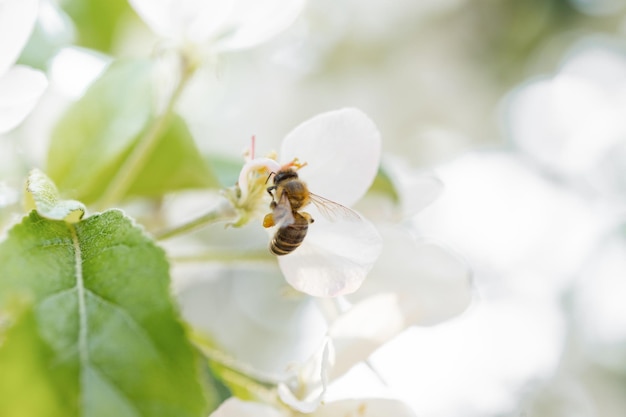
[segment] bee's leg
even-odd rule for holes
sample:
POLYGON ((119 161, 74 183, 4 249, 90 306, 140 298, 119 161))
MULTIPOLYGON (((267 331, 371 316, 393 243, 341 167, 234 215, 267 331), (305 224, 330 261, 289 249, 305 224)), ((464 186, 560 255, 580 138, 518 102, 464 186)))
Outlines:
POLYGON ((314 220, 309 213, 303 212, 299 212, 300 216, 301 214, 308 222, 309 223, 313 223, 314 221, 314 220))
POLYGON ((276 197, 274 197, 274 193, 271 191, 274 191, 276 188, 275 184, 270 187, 267 187, 267 193, 272 197, 272 201, 270 204, 270 208, 273 210, 276 205, 276 197))
MULTIPOLYGON (((269 213, 264 217, 263 222, 263 227, 268 228, 273 227, 275 224, 274 218, 272 213, 269 213)), ((276 204, 273 202, 272 202, 272 203, 276 204)))

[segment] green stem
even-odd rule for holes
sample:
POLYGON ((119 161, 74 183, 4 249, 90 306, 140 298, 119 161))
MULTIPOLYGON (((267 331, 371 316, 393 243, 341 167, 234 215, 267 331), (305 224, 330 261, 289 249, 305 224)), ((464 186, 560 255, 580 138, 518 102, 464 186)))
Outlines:
POLYGON ((208 361, 213 372, 219 378, 232 390, 234 394, 238 393, 247 396, 252 395, 254 400, 272 404, 278 403, 275 387, 279 378, 263 374, 255 369, 251 366, 239 361, 220 350, 215 348, 211 342, 204 336, 192 328, 190 328, 188 334, 191 341, 204 355, 208 361))
POLYGON ((243 262, 258 263, 275 263, 275 257, 270 254, 269 250, 265 249, 261 250, 241 251, 229 251, 221 249, 216 249, 193 255, 173 257, 169 260, 179 263, 211 262, 228 263, 239 263, 243 262))
POLYGON ((151 125, 139 139, 136 145, 108 185, 97 205, 100 209, 110 208, 117 203, 124 197, 128 190, 147 163, 160 138, 168 126, 172 115, 174 107, 189 80, 197 67, 196 65, 190 65, 187 60, 183 55, 182 60, 182 73, 177 86, 171 95, 164 111, 156 117, 151 125))
POLYGON ((155 233, 155 238, 158 240, 163 240, 187 233, 209 224, 228 221, 234 221, 237 217, 236 213, 228 201, 222 201, 207 213, 201 216, 173 228, 160 232, 155 233))

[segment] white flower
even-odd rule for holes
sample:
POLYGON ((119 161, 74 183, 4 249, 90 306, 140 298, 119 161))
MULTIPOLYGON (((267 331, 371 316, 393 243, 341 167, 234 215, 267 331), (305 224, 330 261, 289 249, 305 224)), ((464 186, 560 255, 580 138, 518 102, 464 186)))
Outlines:
POLYGON ((277 387, 277 391, 280 398, 284 403, 294 410, 304 413, 310 413, 314 411, 321 405, 329 383, 329 374, 334 362, 334 348, 331 340, 326 338, 320 349, 304 363, 297 367, 290 378, 279 383, 277 387))
MULTIPOLYGON (((266 194, 268 172, 277 172, 283 166, 297 160, 304 164, 297 172, 311 192, 347 207, 351 206, 364 195, 373 182, 379 166, 381 147, 380 135, 373 122, 361 111, 354 109, 343 109, 319 115, 303 123, 286 136, 282 143, 278 162, 269 158, 256 158, 245 164, 239 176, 240 199, 237 204, 251 210, 260 202, 265 205, 269 200, 259 200, 259 195, 266 194)), ((300 247, 290 254, 277 257, 280 267, 287 281, 298 290, 314 296, 331 297, 351 293, 358 289, 381 252, 381 239, 375 227, 362 217, 357 221, 331 221, 320 214, 316 207, 312 204, 301 210, 310 214, 315 222, 310 225, 306 236, 300 247)))
MULTIPOLYGON (((313 417, 328 417, 347 416, 370 417, 414 417, 417 415, 404 403, 395 399, 383 398, 365 398, 363 399, 348 399, 329 402, 320 407, 314 412, 306 415, 313 417)), ((289 417, 293 415, 291 412, 265 404, 256 402, 244 401, 235 397, 231 397, 222 404, 210 417, 289 417)))
POLYGON ((626 291, 626 283, 623 278, 626 274, 626 239, 622 230, 618 230, 606 237, 600 244, 583 269, 580 278, 576 283, 574 295, 575 318, 580 334, 581 343, 591 360, 608 368, 623 372, 626 368, 626 306, 623 302, 626 291))
POLYGON ((219 408, 210 415, 210 417, 289 417, 289 413, 285 410, 279 409, 267 404, 250 401, 245 401, 235 397, 231 397, 222 403, 219 408))
POLYGON ((292 24, 304 6, 304 0, 185 0, 129 0, 130 4, 150 28, 161 37, 185 43, 189 42, 196 45, 212 42, 215 51, 231 50, 248 48, 269 40, 292 24))
POLYGON ((32 109, 47 86, 47 79, 41 72, 22 65, 14 65, 32 32, 37 16, 38 0, 0 0, 0 133, 6 132, 18 126, 32 109))
POLYGON ((368 195, 360 205, 364 211, 377 220, 376 225, 383 240, 383 251, 358 292, 346 296, 342 304, 329 305, 327 309, 331 317, 328 334, 334 341, 336 360, 331 376, 335 378, 345 373, 359 362, 368 359, 373 352, 411 326, 427 326, 434 325, 457 316, 466 310, 472 301, 471 270, 467 262, 444 246, 429 239, 415 237, 416 231, 406 221, 437 199, 443 190, 443 182, 431 172, 421 172, 410 168, 400 158, 386 159, 383 168, 396 193, 394 207, 389 207, 389 197, 386 201, 378 195, 368 195))
POLYGON ((287 381, 278 383, 277 390, 281 403, 267 404, 259 402, 243 401, 235 397, 228 398, 210 417, 241 417, 250 416, 285 417, 304 414, 314 417, 327 417, 343 415, 348 416, 352 415, 376 417, 390 416, 401 417, 414 417, 415 413, 405 404, 396 400, 385 398, 353 398, 347 399, 340 397, 325 403, 324 398, 330 383, 329 376, 334 361, 332 340, 327 339, 316 353, 307 361, 296 368, 292 378, 287 381))
POLYGON ((305 363, 316 351, 324 340, 327 330, 327 324, 316 303, 316 299, 291 289, 286 283, 277 267, 224 267, 201 264, 175 264, 173 270, 175 288, 184 319, 198 332, 207 336, 220 350, 237 362, 239 366, 264 380, 276 383, 287 380, 293 373, 291 363, 305 363))
POLYGON ((578 177, 587 183, 593 171, 598 169, 620 146, 624 147, 626 130, 626 54, 610 42, 599 42, 595 39, 584 41, 577 45, 564 61, 562 66, 556 74, 536 79, 519 87, 510 94, 506 104, 506 119, 510 135, 517 145, 549 170, 569 176, 578 177))
POLYGON ((335 378, 345 373, 360 361, 365 361, 375 351, 411 326, 425 326, 434 325, 457 316, 467 309, 472 300, 472 289, 470 283, 471 270, 466 263, 448 250, 435 243, 417 240, 407 231, 397 227, 384 227, 381 231, 384 241, 382 254, 360 290, 345 297, 351 305, 331 322, 328 333, 335 345, 336 365, 330 375, 335 378))
POLYGON ((416 226, 424 235, 435 236, 452 245, 465 255, 478 272, 475 277, 479 284, 489 277, 495 277, 499 280, 510 279, 526 291, 536 292, 542 297, 550 294, 556 297, 569 286, 588 255, 597 245, 601 236, 613 227, 616 220, 609 213, 596 209, 593 204, 533 171, 533 165, 515 153, 491 151, 470 153, 439 167, 438 171, 447 186, 447 192, 427 210, 415 219, 416 226), (479 236, 481 245, 475 244, 479 236))

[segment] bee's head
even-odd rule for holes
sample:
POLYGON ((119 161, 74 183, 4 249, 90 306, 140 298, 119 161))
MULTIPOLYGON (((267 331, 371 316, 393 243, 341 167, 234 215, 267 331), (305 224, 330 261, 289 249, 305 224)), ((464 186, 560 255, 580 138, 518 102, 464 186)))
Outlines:
POLYGON ((298 178, 298 174, 295 170, 290 167, 286 168, 284 168, 275 173, 273 173, 274 175, 274 184, 278 184, 288 179, 296 179, 298 178))
POLYGON ((305 161, 305 163, 300 163, 297 158, 292 161, 282 166, 278 171, 270 173, 265 183, 274 175, 274 186, 285 180, 290 179, 297 179, 299 178, 297 170, 307 165, 305 161))

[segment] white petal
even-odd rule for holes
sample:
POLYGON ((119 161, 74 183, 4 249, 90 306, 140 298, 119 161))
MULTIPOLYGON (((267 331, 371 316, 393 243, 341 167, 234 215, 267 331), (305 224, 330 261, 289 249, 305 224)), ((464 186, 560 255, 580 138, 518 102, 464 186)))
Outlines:
POLYGON ((317 351, 327 331, 326 323, 313 298, 295 292, 285 282, 277 268, 267 269, 217 268, 203 265, 177 264, 171 273, 176 280, 180 277, 192 280, 179 290, 177 295, 184 318, 197 330, 209 335, 213 341, 239 362, 252 368, 265 379, 280 381, 292 374, 287 369, 291 363, 306 361, 317 351))
POLYGON ((331 379, 335 379, 342 375, 359 362, 366 360, 375 350, 405 329, 406 324, 404 315, 400 308, 397 294, 389 293, 380 293, 357 304, 332 322, 329 334, 333 341, 335 348, 335 365, 332 369, 331 379))
POLYGON ((38 0, 0 0, 0 77, 16 61, 30 36, 37 17, 38 0))
POLYGON ((278 258, 279 264, 287 282, 298 290, 311 295, 321 297, 332 297, 352 293, 359 288, 381 252, 381 239, 375 227, 368 220, 351 221, 347 220, 332 222, 318 215, 314 207, 308 210, 316 221, 309 226, 308 233, 300 247, 290 254, 278 258))
POLYGON ((582 42, 573 49, 561 69, 554 77, 537 79, 514 90, 505 101, 506 117, 512 139, 525 151, 549 169, 558 171, 562 174, 577 176, 586 181, 589 175, 618 144, 623 142, 626 131, 623 114, 626 107, 626 61, 622 52, 615 49, 613 45, 600 42, 582 42))
POLYGON ((295 128, 283 141, 280 156, 281 162, 286 163, 296 158, 308 164, 300 170, 301 177, 308 185, 311 192, 345 205, 350 206, 360 199, 370 187, 378 171, 381 153, 381 142, 380 135, 374 123, 360 110, 349 108, 318 115, 295 128))
POLYGON ((0 78, 0 133, 8 131, 12 129, 22 122, 23 120, 33 108, 48 85, 46 77, 42 72, 23 66, 14 66, 0 78))
POLYGON ((193 4, 193 7, 188 8, 188 19, 182 20, 181 25, 183 29, 186 29, 185 36, 192 41, 199 44, 208 41, 210 37, 223 30, 229 18, 232 14, 237 0, 223 0, 217 1, 195 0, 186 0, 193 4))
POLYGON ((270 39, 286 29, 293 23, 303 9, 305 0, 238 0, 230 20, 226 27, 227 35, 218 41, 217 48, 221 50, 230 50, 248 48, 264 42, 270 39))
POLYGON ((440 195, 444 188, 442 181, 432 172, 428 172, 418 171, 410 167, 404 159, 386 156, 383 162, 384 171, 388 173, 392 182, 398 193, 401 206, 401 218, 404 219, 411 217, 433 202, 440 195))
POLYGON ((626 305, 624 301, 626 294, 626 239, 619 233, 607 240, 592 257, 590 264, 585 268, 581 278, 578 283, 575 294, 576 320, 580 325, 583 344, 586 350, 594 360, 610 369, 623 369, 626 362, 626 305))
POLYGON ((328 377, 330 369, 334 360, 334 348, 330 339, 326 339, 318 351, 298 369, 293 377, 286 381, 278 384, 277 389, 278 394, 281 400, 293 409, 303 413, 310 413, 316 410, 322 402, 328 385, 328 377))
POLYGON ((364 399, 353 399, 330 402, 319 408, 311 417, 357 416, 362 417, 416 417, 417 415, 408 405, 395 399, 379 398, 368 398, 364 399))
POLYGON ((145 23, 156 33, 161 36, 169 38, 173 36, 172 32, 173 32, 170 12, 170 8, 173 1, 169 0, 128 0, 131 6, 145 23))
POLYGON ((471 272, 467 264, 451 252, 434 243, 416 241, 405 228, 397 227, 380 228, 384 241, 383 252, 360 291, 350 296, 349 300, 353 302, 361 302, 382 293, 392 294, 396 297, 397 305, 391 303, 387 305, 390 310, 385 314, 394 314, 395 309, 399 309, 408 325, 430 325, 458 315, 467 308, 472 298, 470 280, 471 272))
POLYGON ((525 290, 543 296, 559 294, 571 285, 571 280, 577 276, 584 261, 614 220, 612 215, 598 214, 594 199, 584 199, 539 172, 524 157, 506 152, 477 152, 468 154, 438 168, 438 173, 446 185, 446 192, 431 206, 417 216, 415 224, 422 234, 434 236, 452 245, 470 261, 489 276, 510 280, 525 290), (481 244, 475 244, 478 237, 481 244))
POLYGON ((74 47, 64 47, 50 61, 48 74, 52 85, 69 97, 75 99, 81 97, 94 80, 97 79, 111 62, 111 58, 89 49, 74 47))
POLYGON ((231 397, 221 404, 219 408, 212 413, 209 417, 288 417, 280 410, 265 404, 253 402, 244 401, 235 397, 231 397))
POLYGON ((240 172, 237 183, 241 191, 241 199, 244 200, 246 199, 249 189, 249 185, 248 178, 250 173, 255 171, 261 168, 266 168, 268 172, 277 172, 280 170, 280 166, 275 160, 268 158, 260 157, 262 158, 256 158, 245 163, 240 172))
POLYGON ((129 0, 131 5, 144 21, 154 32, 163 37, 181 40, 189 40, 199 43, 205 41, 219 29, 232 11, 233 0, 214 1, 196 0, 129 0))

